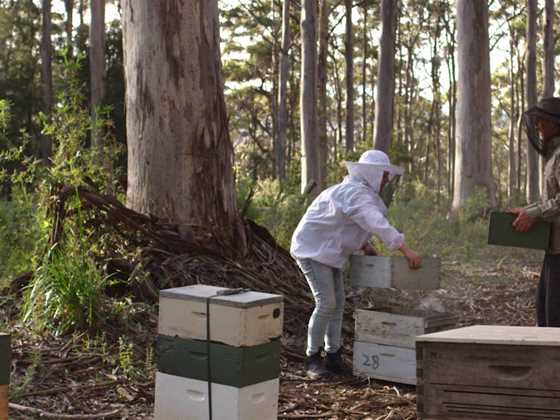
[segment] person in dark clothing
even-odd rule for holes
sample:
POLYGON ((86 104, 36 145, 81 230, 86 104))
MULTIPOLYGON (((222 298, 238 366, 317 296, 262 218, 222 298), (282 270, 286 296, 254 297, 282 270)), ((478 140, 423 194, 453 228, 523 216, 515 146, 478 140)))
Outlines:
POLYGON ((560 327, 560 97, 547 97, 541 99, 536 106, 525 112, 524 116, 527 133, 532 145, 545 160, 543 191, 542 199, 523 208, 511 209, 518 216, 513 224, 514 228, 521 232, 527 232, 536 221, 542 220, 552 222, 552 232, 550 244, 544 259, 537 295, 537 325, 544 327, 560 327))

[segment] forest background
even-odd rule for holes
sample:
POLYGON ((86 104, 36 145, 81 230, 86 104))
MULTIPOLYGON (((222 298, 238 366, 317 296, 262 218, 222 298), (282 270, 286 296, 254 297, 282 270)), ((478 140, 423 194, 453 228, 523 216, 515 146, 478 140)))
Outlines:
MULTIPOLYGON (((489 18, 478 23, 486 29, 491 73, 490 85, 475 94, 491 101, 489 137, 466 138, 458 132, 457 104, 459 59, 455 2, 437 0, 361 1, 323 0, 315 3, 316 57, 316 135, 311 137, 317 158, 311 163, 305 159, 302 123, 302 52, 301 9, 306 5, 294 0, 219 1, 222 61, 229 130, 234 149, 235 194, 241 214, 267 227, 281 245, 288 248, 291 233, 312 197, 327 186, 337 182, 345 175, 344 160, 357 160, 361 152, 375 145, 389 153, 393 162, 406 168, 406 174, 391 210, 390 219, 409 236, 409 242, 424 253, 466 259, 488 254, 485 242, 486 217, 490 209, 523 204, 539 197, 539 171, 523 130, 521 113, 540 96, 553 94, 556 50, 553 23, 556 13, 553 2, 489 1, 489 18), (394 88, 380 92, 380 79, 387 75, 380 68, 384 32, 392 37, 390 78, 394 88), (466 191, 460 180, 473 178, 458 161, 464 158, 463 150, 478 150, 467 157, 485 171, 466 191), (378 133, 389 121, 389 132, 379 144, 378 133), (381 2, 390 13, 381 14, 381 2)), ((112 1, 0 0, 0 261, 0 282, 6 284, 20 274, 41 268, 52 227, 49 210, 55 191, 61 185, 83 186, 127 200, 127 143, 123 41, 120 5, 112 1)), ((105 277, 104 267, 88 247, 81 243, 80 228, 76 228, 74 254, 102 281, 105 277)))

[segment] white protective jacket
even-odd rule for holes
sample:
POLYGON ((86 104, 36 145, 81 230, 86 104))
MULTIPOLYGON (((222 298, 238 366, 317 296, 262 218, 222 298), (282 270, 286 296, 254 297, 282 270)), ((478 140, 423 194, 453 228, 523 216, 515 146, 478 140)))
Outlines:
POLYGON ((309 258, 335 268, 343 268, 350 254, 358 250, 374 235, 392 250, 400 248, 404 242, 404 236, 391 226, 385 216, 387 208, 378 194, 385 169, 393 176, 399 172, 392 165, 384 166, 347 162, 349 174, 342 182, 323 191, 310 205, 293 234, 290 251, 293 257, 299 259, 309 258))

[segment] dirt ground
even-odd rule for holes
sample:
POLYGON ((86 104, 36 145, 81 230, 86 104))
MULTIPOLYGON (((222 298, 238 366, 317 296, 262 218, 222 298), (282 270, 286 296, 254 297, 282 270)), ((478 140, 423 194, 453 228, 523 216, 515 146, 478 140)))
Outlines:
MULTIPOLYGON (((110 331, 101 336, 84 334, 67 337, 38 336, 13 322, 20 306, 15 297, 2 297, 0 301, 0 321, 11 329, 13 336, 13 353, 10 419, 63 418, 152 419, 155 375, 153 344, 157 323, 157 314, 154 308, 139 307, 137 313, 131 313, 127 331, 110 331)), ((532 254, 524 259, 509 257, 464 263, 444 259, 442 289, 433 292, 413 294, 396 291, 376 291, 365 298, 356 291, 348 290, 348 305, 367 305, 374 301, 391 304, 420 305, 453 313, 459 316, 459 325, 486 324, 519 325, 534 325, 534 297, 540 269, 540 257, 532 254)), ((305 378, 303 370, 303 351, 307 314, 302 314, 301 329, 283 337, 282 371, 280 381, 279 419, 330 419, 409 420, 416 419, 416 399, 414 387, 347 376, 334 378, 328 381, 311 381, 305 378)), ((347 315, 345 327, 345 357, 351 365, 353 319, 347 315)))

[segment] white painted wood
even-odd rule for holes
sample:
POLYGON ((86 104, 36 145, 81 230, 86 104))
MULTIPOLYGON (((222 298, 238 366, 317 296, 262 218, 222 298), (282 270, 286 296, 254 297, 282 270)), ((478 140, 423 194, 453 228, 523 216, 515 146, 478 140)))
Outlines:
POLYGON ((500 344, 530 346, 556 346, 560 347, 560 328, 529 327, 507 326, 479 325, 450 330, 420 336, 416 338, 416 342, 466 343, 485 344, 500 344))
POLYGON ((379 344, 355 341, 353 353, 353 371, 356 376, 365 376, 373 378, 392 382, 408 384, 416 384, 416 353, 414 349, 404 348, 379 344))
POLYGON ((410 311, 410 313, 393 313, 359 309, 354 312, 355 324, 355 340, 365 342, 389 345, 414 349, 416 336, 452 327, 456 324, 457 317, 450 314, 434 313, 430 313, 422 311, 410 311))
MULTIPOLYGON (((266 343, 281 336, 283 321, 283 305, 281 296, 254 292, 250 292, 241 294, 210 299, 210 340, 234 346, 253 346, 266 343)), ((215 295, 218 291, 226 289, 208 286, 198 285, 200 287, 189 287, 165 290, 160 295, 158 333, 188 339, 207 340, 207 325, 206 298, 215 295)))
POLYGON ((441 261, 437 258, 423 257, 422 268, 417 270, 413 270, 409 268, 407 260, 403 257, 370 256, 358 255, 352 255, 350 259, 350 278, 353 286, 357 287, 380 288, 393 288, 405 290, 430 290, 440 288, 440 281, 441 261))
MULTIPOLYGON (((240 388, 216 384, 212 384, 212 410, 213 420, 276 420, 278 408, 279 380, 275 379, 240 388)), ((155 401, 155 411, 154 420, 207 420, 209 417, 208 386, 207 382, 165 374, 157 371, 156 376, 155 401)))

